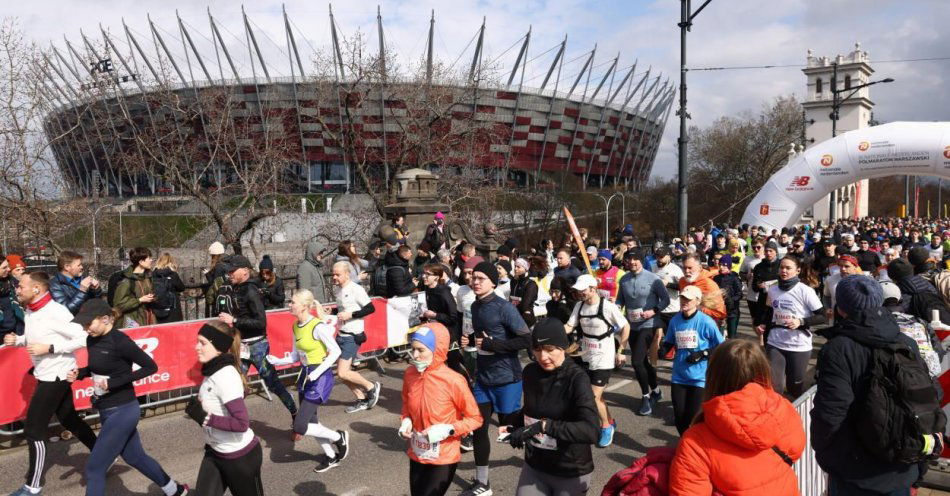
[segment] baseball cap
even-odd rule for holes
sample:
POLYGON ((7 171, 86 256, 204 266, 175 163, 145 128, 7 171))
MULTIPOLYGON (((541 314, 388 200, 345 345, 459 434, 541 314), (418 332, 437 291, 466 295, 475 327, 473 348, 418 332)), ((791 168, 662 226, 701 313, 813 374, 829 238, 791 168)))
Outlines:
POLYGON ((598 282, 592 275, 588 274, 583 274, 578 277, 575 283, 572 287, 572 289, 580 291, 585 290, 591 287, 598 287, 598 282))
POLYGON ((72 320, 72 322, 84 326, 88 326, 94 319, 111 314, 112 313, 112 309, 107 302, 99 298, 87 300, 81 307, 80 310, 72 320))
POLYGON ((681 298, 685 298, 689 300, 697 300, 702 298, 702 292, 700 288, 694 285, 690 285, 685 287, 684 289, 680 291, 679 296, 681 298))
POLYGON ((225 269, 229 273, 241 268, 245 268, 249 269, 253 267, 252 266, 247 258, 242 255, 233 255, 227 259, 225 269))

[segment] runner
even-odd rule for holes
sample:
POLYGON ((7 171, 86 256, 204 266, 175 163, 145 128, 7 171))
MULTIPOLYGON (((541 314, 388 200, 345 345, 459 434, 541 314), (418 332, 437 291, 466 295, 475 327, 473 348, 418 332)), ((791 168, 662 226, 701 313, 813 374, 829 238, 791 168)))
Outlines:
POLYGON ((533 326, 536 321, 535 310, 535 304, 538 298, 539 290, 538 286, 528 275, 530 267, 529 262, 523 258, 519 258, 514 262, 513 272, 514 276, 511 282, 511 290, 510 301, 518 310, 522 317, 529 326, 533 326))
POLYGON ((85 468, 87 496, 100 496, 105 494, 106 473, 118 456, 160 487, 166 496, 182 496, 188 494, 188 486, 172 480, 158 463, 144 451, 137 427, 142 412, 135 395, 133 383, 158 372, 156 362, 122 331, 114 331, 114 325, 122 314, 112 309, 104 300, 97 298, 86 301, 81 307, 72 322, 82 325, 87 335, 88 366, 73 371, 66 377, 69 382, 92 377, 94 395, 91 403, 99 413, 101 425, 99 435, 85 468), (138 370, 133 371, 132 364, 139 365, 138 370))
POLYGON ((454 477, 460 458, 460 438, 480 427, 483 419, 465 378, 445 365, 450 339, 448 330, 437 321, 418 327, 410 336, 412 366, 406 369, 402 390, 402 405, 399 435, 408 441, 407 453, 410 459, 409 482, 411 496, 440 496, 446 493, 454 477))
POLYGON ((477 350, 474 395, 484 422, 474 433, 476 477, 469 489, 461 494, 465 496, 489 496, 493 494, 488 477, 490 452, 488 425, 493 411, 498 413, 499 425, 510 425, 513 418, 520 415, 522 386, 521 380, 522 372, 517 352, 530 347, 531 339, 530 331, 514 306, 493 293, 499 277, 495 268, 490 262, 482 262, 473 268, 470 285, 477 299, 471 306, 473 331, 471 336, 462 335, 462 345, 467 346, 473 340, 477 350))
POLYGON ((296 382, 298 393, 299 410, 293 421, 294 441, 306 436, 314 437, 324 452, 324 457, 319 458, 314 472, 324 472, 340 464, 349 453, 349 435, 347 431, 330 429, 319 422, 318 407, 329 400, 334 384, 332 366, 342 353, 334 338, 335 328, 335 318, 325 315, 321 304, 315 300, 311 291, 304 289, 294 292, 288 309, 297 319, 293 325, 294 347, 289 356, 284 358, 268 355, 266 360, 275 366, 288 365, 299 362, 302 366, 296 382), (316 317, 310 312, 315 311, 316 317))
POLYGON ((261 478, 262 450, 260 442, 250 427, 250 420, 244 398, 247 388, 247 381, 240 363, 241 336, 239 331, 219 320, 211 320, 199 329, 195 348, 203 377, 198 394, 186 407, 186 414, 203 428, 205 443, 205 454, 200 466, 194 493, 199 496, 221 496, 229 489, 232 496, 263 496, 264 492, 261 478))
POLYGON ((697 286, 687 286, 680 291, 680 301, 681 311, 671 321, 661 348, 664 354, 675 345, 676 351, 672 365, 671 392, 675 425, 681 436, 687 429, 700 410, 703 398, 708 358, 714 348, 724 341, 715 321, 699 309, 704 296, 697 286))
POLYGON ((25 496, 41 493, 46 469, 47 428, 54 414, 64 428, 71 432, 91 451, 96 443, 96 437, 92 430, 77 414, 73 402, 71 384, 67 380, 68 374, 78 366, 73 352, 85 346, 86 336, 81 326, 71 323, 73 316, 66 307, 52 300, 49 290, 49 276, 42 272, 27 271, 21 275, 16 291, 18 299, 25 311, 25 328, 23 336, 8 334, 4 336, 4 345, 25 347, 30 355, 37 384, 27 410, 24 426, 24 434, 28 444, 30 465, 24 485, 10 496, 25 496))
POLYGON ((567 359, 566 349, 569 345, 563 324, 556 319, 546 318, 538 322, 532 334, 532 345, 535 361, 524 368, 524 414, 512 418, 512 424, 506 428, 511 446, 525 449, 525 461, 519 478, 516 496, 581 496, 588 493, 594 467, 590 445, 598 440, 597 420, 598 416, 587 375, 573 360, 567 359))
POLYGON ((380 388, 379 382, 370 382, 352 369, 352 362, 357 357, 359 346, 366 341, 363 318, 373 313, 375 309, 370 298, 363 287, 350 279, 350 262, 341 261, 334 264, 332 270, 332 277, 336 290, 337 315, 342 325, 335 340, 342 351, 337 366, 337 375, 351 391, 356 398, 356 402, 345 409, 345 413, 353 413, 373 408, 379 400, 380 388))
POLYGON ((653 346, 659 321, 658 314, 670 305, 669 294, 659 276, 644 269, 641 252, 638 248, 626 252, 624 256, 627 272, 620 282, 620 289, 617 299, 617 306, 626 309, 626 320, 630 323, 631 335, 631 361, 642 395, 641 405, 636 414, 642 416, 651 415, 653 406, 662 399, 662 393, 658 386, 656 370, 650 359, 650 351, 653 346))
POLYGON ((581 336, 577 337, 580 343, 581 357, 587 372, 592 387, 594 401, 600 420, 600 435, 597 446, 604 448, 612 444, 616 423, 610 414, 603 397, 603 392, 615 367, 621 368, 625 359, 624 350, 627 345, 630 333, 630 324, 618 306, 600 294, 597 280, 589 274, 582 274, 572 288, 579 293, 581 301, 576 304, 565 328, 566 333, 570 333, 579 326, 581 336), (615 335, 619 337, 619 344, 615 339, 615 335))
POLYGON ((621 279, 623 278, 625 272, 618 267, 612 266, 612 261, 613 255, 610 250, 604 249, 597 252, 597 258, 599 266, 594 275, 598 283, 597 290, 600 296, 606 298, 612 302, 616 301, 621 279))
POLYGON ((779 282, 768 289, 768 299, 762 322, 756 329, 758 335, 764 335, 767 325, 770 330, 766 344, 766 352, 772 367, 772 385, 780 394, 786 391, 794 398, 798 398, 805 391, 804 380, 813 348, 811 329, 826 322, 825 309, 814 290, 799 279, 801 271, 801 263, 795 256, 787 256, 781 260, 779 268, 779 282))

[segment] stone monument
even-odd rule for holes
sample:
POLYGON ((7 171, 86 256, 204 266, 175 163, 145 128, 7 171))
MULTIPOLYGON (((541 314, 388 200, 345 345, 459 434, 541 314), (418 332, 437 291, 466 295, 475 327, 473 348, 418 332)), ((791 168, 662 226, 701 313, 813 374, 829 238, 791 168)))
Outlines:
POLYGON ((386 217, 377 230, 377 236, 383 238, 383 231, 391 231, 390 227, 392 218, 396 213, 405 216, 405 224, 408 229, 410 243, 413 248, 421 242, 425 234, 427 226, 432 223, 435 213, 441 211, 448 217, 449 211, 449 206, 439 201, 438 187, 439 177, 425 169, 413 168, 402 171, 395 176, 395 189, 392 193, 396 201, 384 207, 383 210, 386 217))

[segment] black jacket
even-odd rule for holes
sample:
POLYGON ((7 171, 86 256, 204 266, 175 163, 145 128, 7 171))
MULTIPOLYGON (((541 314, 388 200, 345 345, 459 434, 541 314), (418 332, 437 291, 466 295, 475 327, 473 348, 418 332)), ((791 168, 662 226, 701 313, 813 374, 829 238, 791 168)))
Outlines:
POLYGON ((534 325, 536 321, 534 313, 534 307, 538 297, 538 285, 526 274, 519 278, 515 278, 511 280, 510 288, 512 303, 517 297, 518 301, 516 306, 525 322, 529 327, 534 325))
POLYGON ((889 311, 881 307, 847 317, 822 333, 829 339, 818 354, 816 377, 817 390, 811 415, 811 441, 820 467, 834 477, 838 477, 865 490, 887 493, 903 487, 908 487, 918 479, 918 465, 907 465, 882 461, 866 451, 858 437, 862 434, 855 431, 853 419, 862 414, 860 410, 861 398, 867 388, 869 376, 869 360, 873 349, 901 340, 917 352, 917 345, 913 340, 901 333, 897 323, 889 311))
POLYGON ((2 320, 0 320, 0 337, 6 334, 11 333, 22 335, 24 331, 24 313, 16 298, 15 289, 18 283, 12 275, 9 275, 5 278, 0 278, 0 312, 2 312, 2 320))
POLYGON ((218 289, 216 303, 218 307, 216 311, 230 313, 235 317, 234 327, 240 331, 242 339, 247 339, 265 336, 266 328, 266 313, 260 289, 254 280, 250 280, 244 283, 236 285, 228 284, 223 285, 218 289))
POLYGON ((766 302, 767 291, 759 288, 758 285, 763 282, 770 281, 776 281, 779 279, 778 272, 780 259, 776 258, 772 263, 766 259, 762 259, 762 261, 753 268, 753 278, 752 283, 759 296, 758 301, 761 305, 766 302))
POLYGON ((280 277, 275 275, 275 280, 273 285, 268 285, 262 281, 260 282, 260 286, 264 304, 266 309, 272 309, 283 308, 285 305, 286 295, 283 281, 280 277))
POLYGON ((461 334, 461 315, 458 309, 457 304, 448 286, 440 283, 434 288, 425 288, 427 309, 436 313, 434 320, 444 325, 449 331, 453 343, 458 342, 461 334))
POLYGON ((84 292, 72 284, 66 276, 61 273, 58 273, 50 278, 50 282, 49 289, 52 296, 53 300, 67 307, 70 312, 75 315, 79 310, 83 303, 89 299, 100 297, 102 293, 100 289, 89 288, 84 292))
POLYGON ((599 439, 599 419, 587 373, 568 357, 555 371, 548 372, 536 363, 529 363, 523 370, 523 387, 524 403, 523 414, 516 417, 516 427, 523 425, 525 416, 546 421, 545 434, 557 440, 557 450, 536 448, 530 441, 525 443, 525 462, 534 469, 547 474, 568 478, 581 476, 594 472, 591 445, 599 439))
POLYGON ((740 312, 740 305, 743 295, 742 284, 737 274, 733 272, 725 274, 717 274, 712 278, 716 283, 724 292, 724 302, 729 316, 737 316, 740 312))
POLYGON ((398 257, 398 250, 389 252, 385 255, 384 264, 388 268, 386 274, 386 287, 387 291, 386 298, 405 296, 412 294, 415 288, 408 262, 400 257, 398 257))
POLYGON ((152 271, 152 277, 153 281, 157 278, 165 277, 169 279, 171 289, 175 295, 175 304, 168 316, 163 318, 156 317, 158 323, 163 323, 178 322, 183 320, 183 316, 180 299, 180 293, 186 289, 178 274, 170 268, 165 268, 161 269, 156 269, 152 271))

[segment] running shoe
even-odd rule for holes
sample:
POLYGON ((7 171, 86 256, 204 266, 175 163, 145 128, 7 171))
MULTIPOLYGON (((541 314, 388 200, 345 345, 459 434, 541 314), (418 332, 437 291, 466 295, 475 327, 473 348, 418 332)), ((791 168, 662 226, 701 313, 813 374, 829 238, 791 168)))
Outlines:
POLYGON ((489 484, 484 484, 477 480, 474 480, 470 488, 463 492, 458 496, 492 496, 493 492, 489 484))
POLYGON ((336 449, 337 453, 336 459, 340 461, 344 460, 348 454, 348 448, 349 436, 348 431, 340 430, 336 431, 340 434, 340 439, 332 443, 336 449))
POLYGON ((317 466, 314 468, 314 472, 319 473, 323 473, 340 464, 340 460, 339 456, 335 457, 331 457, 324 455, 318 458, 317 466))
POLYGON ((42 494, 40 493, 33 493, 26 489, 26 487, 22 486, 8 496, 33 496, 36 494, 42 494))
POLYGON ((190 487, 186 484, 175 483, 177 484, 177 489, 173 496, 185 496, 190 493, 189 492, 190 487))
POLYGON ((473 438, 471 434, 470 434, 463 437, 460 442, 460 447, 461 451, 466 452, 470 452, 474 450, 473 442, 473 438))
POLYGON ((369 409, 373 408, 378 402, 381 389, 381 386, 379 382, 374 382, 372 390, 368 392, 366 400, 369 409))
POLYGON ((662 390, 658 389, 650 392, 650 398, 651 408, 656 406, 663 398, 662 390))
POLYGON ((369 410, 369 406, 367 400, 357 400, 354 404, 345 408, 345 413, 354 413, 365 410, 369 410))
POLYGON ((509 432, 499 432, 499 434, 497 438, 497 442, 500 443, 507 443, 509 440, 511 433, 509 432))
POLYGON ((598 443, 598 447, 605 448, 612 444, 613 438, 615 431, 615 427, 612 425, 608 425, 610 426, 601 428, 601 432, 600 437, 598 443))
POLYGON ((652 414, 651 398, 648 396, 642 398, 640 409, 635 413, 640 416, 648 416, 652 414))

